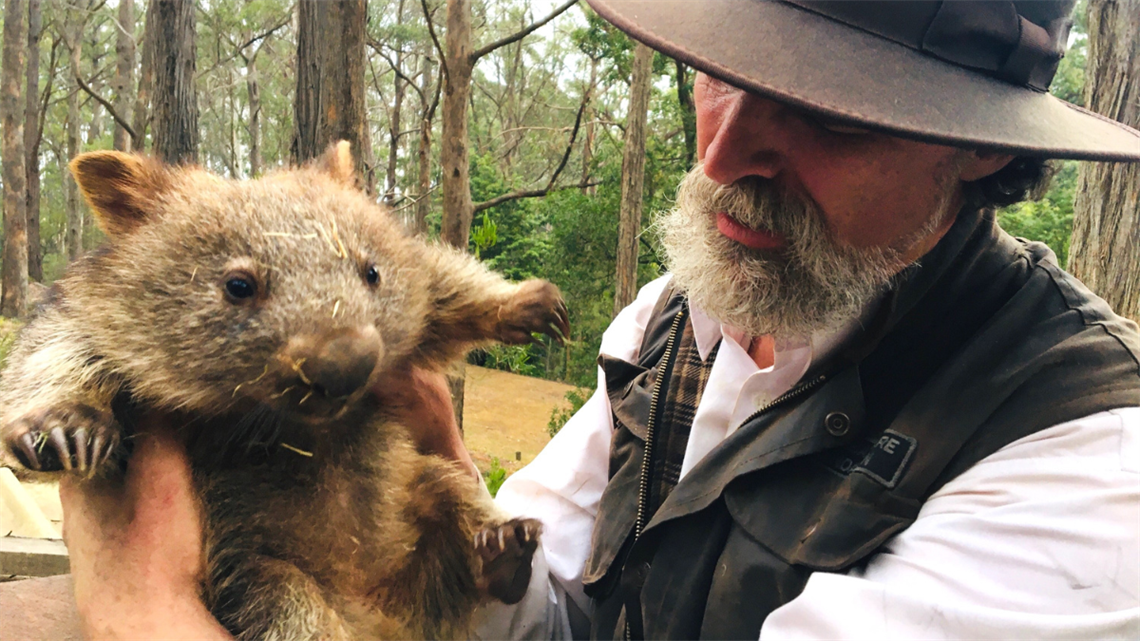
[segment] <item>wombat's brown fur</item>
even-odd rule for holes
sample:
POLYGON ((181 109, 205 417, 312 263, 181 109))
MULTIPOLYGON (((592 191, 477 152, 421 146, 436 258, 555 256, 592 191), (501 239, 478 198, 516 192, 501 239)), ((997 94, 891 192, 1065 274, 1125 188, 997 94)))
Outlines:
POLYGON ((315 165, 244 182, 226 181, 196 168, 172 168, 146 158, 100 151, 75 158, 71 169, 109 238, 106 245, 69 269, 22 333, 0 382, 0 436, 22 465, 43 471, 116 474, 129 441, 132 417, 155 409, 182 426, 207 514, 205 601, 222 623, 242 639, 459 637, 468 634, 472 611, 487 594, 510 602, 525 588, 538 532, 536 522, 503 519, 472 481, 443 459, 416 453, 405 426, 393 421, 368 388, 414 365, 437 369, 480 342, 527 342, 531 332, 565 333, 567 317, 556 288, 542 281, 509 284, 465 255, 408 238, 388 215, 354 188, 348 144, 339 142, 315 165))

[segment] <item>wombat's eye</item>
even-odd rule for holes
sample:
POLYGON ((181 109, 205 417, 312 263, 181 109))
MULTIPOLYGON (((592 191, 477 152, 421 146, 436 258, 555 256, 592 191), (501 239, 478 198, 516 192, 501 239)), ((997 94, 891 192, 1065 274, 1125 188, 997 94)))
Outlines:
POLYGON ((238 300, 250 298, 256 294, 256 287, 252 280, 247 277, 241 276, 235 276, 227 279, 224 285, 227 294, 230 298, 238 300))
POLYGON ((374 286, 378 284, 380 280, 380 273, 375 265, 370 265, 365 272, 365 278, 369 285, 373 285, 374 286))

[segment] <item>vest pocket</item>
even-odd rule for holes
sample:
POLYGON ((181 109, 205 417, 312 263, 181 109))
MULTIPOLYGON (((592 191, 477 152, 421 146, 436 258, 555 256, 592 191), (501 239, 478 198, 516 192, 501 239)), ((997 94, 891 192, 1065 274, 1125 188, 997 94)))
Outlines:
POLYGON ((736 479, 725 489, 724 496, 725 504, 734 521, 753 539, 789 564, 803 566, 814 570, 839 571, 848 568, 869 555, 894 535, 915 521, 921 502, 900 497, 864 474, 855 473, 844 476, 822 466, 816 456, 791 461, 736 479))

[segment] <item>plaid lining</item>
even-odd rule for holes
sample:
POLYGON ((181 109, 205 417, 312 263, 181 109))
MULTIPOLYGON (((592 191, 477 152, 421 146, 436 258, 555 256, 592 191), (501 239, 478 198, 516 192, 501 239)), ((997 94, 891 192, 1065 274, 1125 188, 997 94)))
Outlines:
POLYGON ((652 454, 648 513, 653 515, 679 481, 685 453, 693 421, 719 347, 719 342, 706 360, 702 362, 696 343, 691 322, 685 320, 677 348, 676 359, 670 378, 667 382, 668 388, 655 425, 655 441, 652 454))

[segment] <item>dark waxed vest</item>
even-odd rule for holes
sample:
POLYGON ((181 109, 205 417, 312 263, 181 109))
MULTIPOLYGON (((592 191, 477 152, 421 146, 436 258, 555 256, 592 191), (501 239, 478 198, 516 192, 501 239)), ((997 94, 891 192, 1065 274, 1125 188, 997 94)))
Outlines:
POLYGON ((790 392, 751 417, 673 486, 668 473, 686 439, 692 413, 668 407, 678 378, 691 379, 676 362, 686 340, 685 297, 669 288, 654 310, 636 363, 601 357, 615 421, 608 484, 602 495, 583 581, 595 605, 591 633, 593 637, 756 639, 766 616, 798 595, 813 571, 841 572, 865 560, 891 537, 912 524, 923 502, 947 481, 1005 445, 1047 427, 1109 409, 1140 405, 1140 338, 1134 324, 1119 317, 1072 276, 1059 269, 1046 246, 1012 238, 998 227, 989 212, 963 213, 936 248, 901 275, 875 318, 824 362, 817 364, 790 392), (678 417, 682 434, 672 434, 667 417, 678 417))

